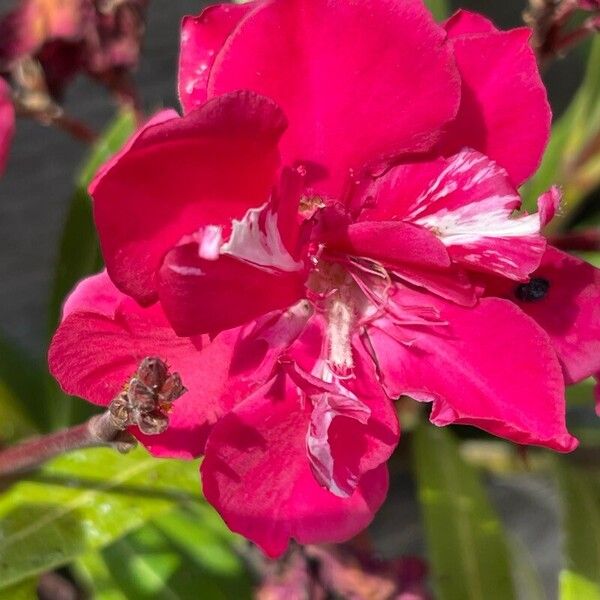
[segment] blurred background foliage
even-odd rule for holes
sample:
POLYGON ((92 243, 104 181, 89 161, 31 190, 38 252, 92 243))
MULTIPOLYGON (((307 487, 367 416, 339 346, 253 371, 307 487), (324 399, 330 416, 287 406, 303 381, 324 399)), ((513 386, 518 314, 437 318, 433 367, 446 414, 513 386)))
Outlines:
MULTIPOLYGON (((563 457, 537 449, 523 450, 468 428, 438 429, 425 423, 413 404, 399 403, 405 434, 393 462, 390 496, 369 531, 370 542, 382 559, 421 555, 429 566, 428 584, 435 598, 453 600, 528 599, 600 600, 600 423, 593 410, 593 381, 587 381, 569 390, 569 425, 582 442, 581 450, 563 457)), ((229 532, 216 513, 203 501, 198 482, 198 463, 151 459, 142 448, 123 456, 106 448, 69 453, 19 480, 0 480, 0 600, 90 597, 102 600, 251 598, 256 580, 256 564, 245 542, 229 532)), ((81 146, 33 123, 22 121, 6 176, 0 183, 1 270, 0 311, 0 444, 8 445, 26 436, 81 422, 93 409, 83 401, 65 397, 47 373, 44 358, 47 341, 56 324, 64 296, 78 279, 99 269, 101 262, 86 187, 98 166, 121 146, 134 129, 134 116, 125 110, 111 115, 110 102, 91 87, 79 82, 66 99, 73 110, 104 126, 104 134, 83 159, 81 146)), ((553 64, 545 73, 556 118, 552 140, 539 173, 522 189, 526 205, 533 208, 538 195, 556 181, 562 185, 566 196, 560 228, 571 232, 600 222, 600 46, 598 37, 553 64)), ((174 80, 180 16, 200 10, 199 1, 174 0, 167 5, 156 0, 151 5, 146 50, 137 82, 148 109, 176 104, 174 80)), ((499 26, 518 26, 524 5, 518 0, 428 1, 439 20, 460 6, 489 14, 499 26)), ((587 252, 584 257, 600 266, 600 253, 587 252)), ((12 6, 10 0, 0 0, 0 12, 12 6)))

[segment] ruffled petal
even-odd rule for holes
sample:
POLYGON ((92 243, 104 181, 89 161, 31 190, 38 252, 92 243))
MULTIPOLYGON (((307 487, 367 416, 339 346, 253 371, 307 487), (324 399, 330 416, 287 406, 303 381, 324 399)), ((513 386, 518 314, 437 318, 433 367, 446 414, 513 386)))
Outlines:
POLYGON ((276 392, 271 382, 220 420, 210 435, 201 469, 203 489, 206 498, 218 510, 230 529, 243 535, 259 545, 270 557, 277 557, 285 551, 291 538, 302 544, 345 541, 367 526, 386 497, 388 483, 387 470, 384 465, 363 475, 354 493, 348 498, 338 497, 320 486, 315 479, 307 457, 306 438, 310 420, 310 406, 302 407, 296 394, 277 394, 277 401, 268 395, 276 392))
POLYGON ((118 291, 104 273, 83 282, 68 301, 64 319, 53 338, 49 350, 49 369, 66 393, 82 397, 95 404, 106 406, 120 393, 146 356, 156 356, 168 363, 172 371, 179 373, 188 392, 174 402, 166 432, 156 436, 145 436, 135 429, 134 434, 157 456, 192 458, 202 453, 209 429, 223 411, 218 401, 227 380, 233 346, 216 341, 201 350, 201 341, 177 337, 157 304, 145 310, 118 291), (93 307, 98 300, 98 311, 93 307), (114 307, 110 311, 110 298, 114 307))
POLYGON ((262 205, 269 197, 279 164, 277 142, 285 126, 285 120, 280 110, 269 100, 249 92, 236 92, 210 101, 182 118, 162 118, 145 127, 126 148, 101 171, 90 187, 94 202, 94 213, 105 261, 111 278, 120 289, 146 305, 156 299, 156 273, 166 253, 186 235, 192 234, 205 226, 227 227, 232 218, 241 218, 249 208, 262 205))
POLYGON ((369 339, 387 391, 394 398, 406 393, 418 400, 434 402, 430 420, 440 426, 454 423, 469 424, 521 444, 541 445, 560 451, 572 451, 578 443, 566 430, 565 415, 564 382, 560 366, 550 340, 539 326, 516 307, 505 300, 485 298, 475 307, 467 309, 406 290, 399 290, 399 296, 404 304, 430 306, 438 311, 438 322, 429 326, 408 328, 395 326, 389 319, 382 320, 369 329, 369 339))
POLYGON ((524 28, 503 32, 492 30, 491 24, 480 17, 463 11, 449 21, 446 25, 462 80, 462 95, 458 116, 447 128, 439 149, 448 156, 466 147, 471 147, 487 155, 507 170, 514 184, 519 185, 533 174, 538 166, 549 137, 551 121, 551 110, 533 51, 529 43, 531 30, 524 28))
POLYGON ((466 149, 444 161, 399 166, 375 182, 368 193, 376 206, 365 211, 363 218, 384 214, 413 223, 434 232, 447 248, 452 260, 474 270, 495 272, 512 279, 525 280, 539 264, 546 245, 545 239, 540 234, 540 228, 553 213, 554 196, 542 198, 542 215, 513 216, 513 212, 520 207, 521 201, 505 170, 477 151, 466 149), (428 175, 429 181, 415 197, 415 181, 424 182, 428 175))
POLYGON ((460 81, 442 28, 435 24, 420 0, 368 2, 347 2, 343 0, 268 0, 245 17, 217 57, 209 78, 208 97, 241 88, 251 89, 272 98, 282 107, 290 122, 290 128, 282 140, 282 156, 285 164, 321 165, 328 171, 328 179, 317 186, 319 191, 338 198, 349 174, 365 165, 402 153, 428 150, 437 141, 440 127, 454 117, 459 100, 460 81))
POLYGON ((577 258, 549 246, 538 270, 533 273, 530 283, 514 286, 501 281, 487 282, 486 294, 501 296, 513 301, 542 327, 549 336, 562 364, 567 382, 572 383, 580 381, 600 371, 600 270, 577 258))
POLYGON ((275 269, 260 269, 249 263, 224 254, 216 260, 206 260, 199 257, 198 244, 190 243, 176 248, 169 252, 160 270, 159 293, 161 303, 174 329, 181 335, 194 335, 200 333, 214 333, 244 324, 274 310, 288 308, 304 295, 304 278, 299 271, 286 272, 275 269))
POLYGON ((207 99, 206 89, 210 72, 216 56, 243 17, 256 5, 255 1, 241 4, 220 4, 207 7, 197 16, 188 16, 184 18, 182 25, 178 83, 180 101, 184 112, 188 112, 201 105, 207 99))
POLYGON ((14 108, 11 100, 9 87, 4 80, 0 79, 0 177, 4 171, 15 128, 15 117, 14 108))

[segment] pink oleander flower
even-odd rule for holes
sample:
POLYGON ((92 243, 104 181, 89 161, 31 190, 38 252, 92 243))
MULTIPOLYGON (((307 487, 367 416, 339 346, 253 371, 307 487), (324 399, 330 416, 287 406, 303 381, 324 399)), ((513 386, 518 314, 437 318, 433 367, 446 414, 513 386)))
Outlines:
POLYGON ((8 86, 4 81, 0 79, 0 177, 2 174, 6 164, 11 143, 15 128, 15 117, 14 110, 10 94, 10 90, 8 86))
POLYGON ((600 371, 600 273, 589 265, 548 246, 540 230, 555 214, 561 194, 554 188, 540 198, 538 214, 521 214, 517 188, 536 169, 548 138, 551 115, 525 28, 502 33, 480 16, 461 11, 442 26, 435 23, 420 1, 351 3, 334 0, 272 0, 211 7, 183 24, 180 82, 183 118, 172 111, 159 112, 97 176, 90 189, 108 275, 119 291, 119 311, 78 288, 74 296, 88 298, 69 310, 52 343, 50 368, 66 391, 106 405, 145 354, 161 356, 181 372, 188 394, 174 403, 187 436, 178 436, 174 417, 168 440, 150 450, 163 454, 205 454, 201 470, 205 495, 232 528, 260 545, 271 557, 283 553, 291 537, 303 543, 345 540, 367 525, 387 495, 387 460, 398 442, 399 426, 393 402, 400 394, 431 403, 433 424, 467 423, 513 441, 569 452, 577 443, 565 428, 564 386, 600 371), (160 313, 160 328, 149 321, 139 333, 127 320, 160 313), (130 351, 132 335, 143 347, 130 351))
POLYGON ((76 74, 83 71, 118 92, 126 83, 122 81, 125 74, 137 66, 144 26, 144 16, 148 0, 21 0, 15 9, 0 19, 0 72, 9 73, 24 59, 34 58, 40 62, 50 94, 55 98, 61 98, 65 87, 76 74))

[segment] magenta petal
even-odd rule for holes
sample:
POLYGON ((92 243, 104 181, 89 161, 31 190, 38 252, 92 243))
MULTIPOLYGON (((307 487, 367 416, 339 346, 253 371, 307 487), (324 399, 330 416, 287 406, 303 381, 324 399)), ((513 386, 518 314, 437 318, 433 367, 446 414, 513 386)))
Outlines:
POLYGON ((437 425, 456 423, 474 425, 493 434, 521 444, 537 444, 561 451, 572 451, 578 443, 566 430, 565 417, 564 383, 561 368, 549 339, 539 326, 508 301, 496 299, 484 299, 475 307, 468 309, 406 291, 400 292, 406 304, 432 306, 439 310, 439 320, 448 324, 419 328, 398 328, 388 321, 383 321, 369 331, 369 335, 388 393, 393 397, 406 394, 423 401, 434 401, 430 420, 437 425), (397 342, 399 330, 410 340, 404 343, 397 342))
POLYGON ((237 92, 213 100, 182 118, 174 118, 146 126, 125 149, 105 167, 89 187, 94 200, 94 212, 106 265, 111 278, 120 289, 146 305, 156 298, 156 274, 165 254, 187 234, 192 234, 204 225, 228 226, 232 218, 241 218, 249 208, 261 205, 268 199, 278 166, 277 142, 285 126, 285 120, 279 109, 269 100, 248 92, 237 92))
POLYGON ((600 371, 600 270, 577 258, 549 246, 539 268, 532 276, 534 279, 541 278, 549 284, 547 292, 541 299, 529 299, 516 287, 506 288, 504 295, 515 302, 547 332, 563 366, 566 378, 568 383, 580 381, 600 371))
POLYGON ((220 420, 212 431, 207 444, 206 455, 201 467, 203 490, 208 501, 215 506, 230 528, 255 542, 272 558, 283 554, 291 538, 302 544, 346 541, 367 526, 386 497, 388 483, 387 468, 383 465, 363 476, 351 498, 340 498, 322 488, 314 478, 306 453, 306 436, 310 415, 308 408, 302 409, 297 395, 287 395, 278 401, 274 401, 262 391, 249 398, 220 420))
POLYGON ((251 89, 274 99, 283 109, 290 122, 290 128, 282 140, 282 156, 285 164, 316 163, 328 169, 329 180, 321 184, 320 190, 337 197, 351 169, 401 153, 427 150, 437 141, 440 127, 454 117, 458 105, 460 83, 451 52, 447 46, 443 29, 435 24, 420 0, 368 2, 348 2, 344 0, 271 0, 263 3, 240 23, 215 61, 209 80, 208 97, 241 88, 251 89))
POLYGON ((184 112, 188 112, 203 103, 206 99, 206 88, 210 72, 216 56, 241 19, 255 6, 254 1, 242 4, 220 4, 207 7, 197 16, 186 16, 182 22, 181 43, 179 62, 179 96, 184 112))
POLYGON ((75 288, 65 300, 62 310, 62 320, 66 319, 71 314, 77 312, 91 312, 107 316, 111 318, 113 317, 117 308, 125 299, 124 295, 114 286, 107 274, 105 269, 102 272, 91 276, 79 282, 75 288))
POLYGON ((155 455, 191 458, 202 453, 209 428, 223 411, 218 401, 227 378, 232 349, 228 344, 214 343, 201 350, 199 344, 188 338, 177 338, 157 305, 147 309, 138 307, 133 301, 116 290, 104 273, 84 281, 71 296, 65 318, 54 335, 49 351, 49 369, 66 393, 82 397, 95 404, 106 406, 122 390, 124 385, 134 374, 142 359, 148 356, 158 356, 167 362, 172 370, 180 374, 188 392, 175 401, 169 416, 170 425, 166 432, 157 436, 144 436, 135 430, 135 434, 155 455), (93 301, 99 299, 98 310, 94 310, 93 301), (111 293, 113 301, 113 311, 109 310, 111 293))
POLYGON ((193 243, 177 247, 168 254, 160 271, 159 292, 161 303, 170 321, 177 332, 182 335, 192 335, 209 332, 214 333, 244 324, 274 310, 286 308, 293 304, 303 296, 304 280, 300 273, 260 269, 246 262, 224 255, 214 261, 204 260, 198 256, 198 245, 193 243))
POLYGON ((450 258, 446 249, 436 236, 424 228, 400 221, 362 221, 350 225, 347 229, 343 240, 340 245, 342 250, 351 255, 370 258, 389 266, 406 264, 430 267, 450 267, 450 258))
POLYGON ((469 148, 447 159, 396 167, 374 182, 368 193, 373 206, 363 211, 362 218, 386 217, 407 221, 435 233, 447 248, 451 258, 465 267, 477 270, 497 272, 510 279, 525 280, 539 264, 546 245, 545 239, 540 234, 541 218, 546 219, 552 215, 553 198, 544 196, 541 202, 543 214, 514 216, 513 212, 520 207, 521 201, 505 170, 482 154, 469 148))
POLYGON ((474 34, 493 33, 499 31, 492 22, 480 14, 460 9, 455 13, 444 23, 444 27, 451 39, 466 34, 474 34))
POLYGON ((503 166, 509 173, 514 184, 518 185, 531 176, 538 166, 549 136, 551 120, 551 112, 533 51, 529 45, 530 30, 523 28, 505 32, 489 32, 489 26, 483 24, 479 18, 466 14, 455 20, 451 19, 447 27, 455 50, 455 55, 462 80, 462 97, 458 116, 448 127, 439 149, 449 156, 465 147, 471 147, 485 154, 503 166), (479 31, 475 35, 470 30, 479 31))
POLYGON ((5 167, 11 143, 15 128, 15 117, 14 108, 11 100, 9 87, 4 80, 0 78, 0 177, 5 167))

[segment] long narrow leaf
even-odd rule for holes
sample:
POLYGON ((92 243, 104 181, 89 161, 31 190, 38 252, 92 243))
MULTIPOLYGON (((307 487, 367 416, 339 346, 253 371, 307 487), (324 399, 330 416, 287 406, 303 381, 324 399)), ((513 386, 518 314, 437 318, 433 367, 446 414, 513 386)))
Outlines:
POLYGON ((490 504, 474 469, 462 460, 455 440, 449 431, 429 425, 420 425, 414 433, 414 460, 421 504, 424 515, 429 553, 437 596, 441 600, 487 600, 494 598, 509 600, 514 597, 506 540, 502 527, 490 504))
POLYGON ((600 470, 581 467, 565 458, 556 460, 563 502, 563 526, 565 537, 565 550, 566 568, 560 573, 560 600, 600 600, 600 470))

